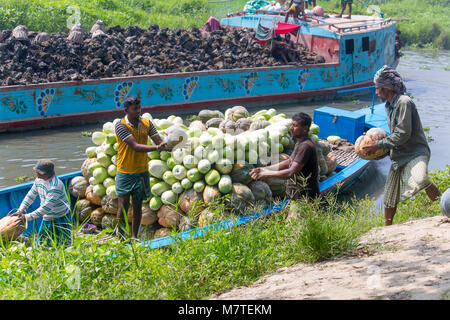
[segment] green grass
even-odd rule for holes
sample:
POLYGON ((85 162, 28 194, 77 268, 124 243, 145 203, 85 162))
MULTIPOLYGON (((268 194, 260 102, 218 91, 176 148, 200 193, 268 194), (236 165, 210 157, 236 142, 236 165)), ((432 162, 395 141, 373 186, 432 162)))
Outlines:
MULTIPOLYGON (((402 33, 401 37, 406 45, 422 47, 431 47, 443 49, 450 49, 450 21, 448 18, 450 15, 450 6, 448 1, 444 0, 403 0, 399 1, 390 1, 379 5, 386 14, 390 17, 395 17, 408 19, 408 21, 401 21, 397 22, 398 28, 402 33)), ((368 1, 371 2, 378 2, 376 1, 368 1)))
MULTIPOLYGON (((407 21, 396 21, 398 28, 401 32, 401 38, 405 45, 413 47, 420 47, 444 49, 450 49, 450 21, 448 18, 450 15, 450 6, 448 0, 365 0, 364 3, 384 13, 385 17, 405 19, 407 21)), ((340 0, 331 0, 327 1, 319 1, 319 3, 327 11, 340 12, 340 0)), ((373 11, 368 10, 368 8, 357 1, 353 1, 352 14, 373 15, 373 11)))
POLYGON ((4 0, 0 6, 0 29, 11 29, 20 24, 26 25, 30 30, 50 32, 68 32, 67 22, 74 22, 77 18, 77 11, 68 9, 72 6, 79 8, 80 21, 87 32, 97 19, 102 19, 107 26, 120 25, 124 27, 135 25, 145 28, 154 23, 170 28, 179 27, 188 28, 194 26, 201 26, 209 17, 205 0, 100 0, 4 0))
MULTIPOLYGON (((207 0, 3 0, 0 5, 0 29, 11 29, 20 24, 26 25, 30 30, 50 32, 68 32, 67 21, 72 22, 76 16, 75 11, 68 11, 69 6, 77 6, 80 10, 80 16, 83 27, 88 32, 97 19, 102 19, 107 26, 120 25, 124 27, 135 25, 146 28, 151 24, 157 24, 162 27, 177 28, 201 27, 211 15, 221 19, 229 12, 241 11, 247 0, 234 0, 229 4, 207 4, 207 0)), ((450 7, 447 0, 366 0, 367 5, 378 6, 388 17, 409 19, 406 21, 397 22, 405 45, 411 46, 450 49, 450 7)), ((340 12, 340 0, 322 0, 318 2, 328 11, 340 12)), ((353 6, 353 14, 372 14, 367 8, 355 0, 353 6)))
MULTIPOLYGON (((373 199, 366 198, 349 202, 340 202, 330 195, 327 199, 329 204, 326 209, 320 209, 317 203, 311 204, 296 202, 280 212, 237 228, 207 234, 199 239, 192 239, 174 244, 167 249, 146 250, 138 245, 128 249, 124 243, 112 240, 105 244, 97 244, 98 234, 76 239, 71 246, 65 248, 56 246, 42 247, 33 242, 29 248, 20 243, 0 244, 0 299, 185 299, 206 299, 213 293, 252 283, 264 275, 300 262, 311 263, 322 261, 348 253, 356 247, 360 236, 372 228, 382 226, 385 220, 375 207, 373 199), (286 222, 286 215, 292 210, 300 214, 286 222)), ((438 202, 431 203, 423 191, 416 198, 400 204, 394 223, 434 216, 441 214, 438 202)), ((450 186, 450 165, 444 170, 431 172, 430 177, 442 192, 450 186)))

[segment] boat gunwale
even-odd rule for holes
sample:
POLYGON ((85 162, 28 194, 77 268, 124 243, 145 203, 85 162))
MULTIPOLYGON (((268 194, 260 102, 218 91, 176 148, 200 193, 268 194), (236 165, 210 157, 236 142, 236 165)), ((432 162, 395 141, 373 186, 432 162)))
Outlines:
MULTIPOLYGON (((29 188, 33 185, 34 181, 34 178, 33 181, 30 181, 19 184, 12 186, 5 187, 0 189, 0 195, 2 195, 15 191, 17 191, 29 188)), ((58 175, 57 176, 60 180, 64 180, 72 178, 78 176, 82 175, 82 174, 81 170, 77 170, 79 171, 76 171, 64 174, 58 175)))
POLYGON ((90 79, 75 81, 65 81, 30 84, 23 85, 3 86, 0 87, 0 93, 14 91, 40 89, 76 86, 93 85, 106 83, 110 83, 132 81, 138 81, 158 79, 175 78, 198 76, 205 76, 235 73, 256 72, 260 72, 280 70, 311 69, 314 68, 339 67, 342 63, 338 62, 329 62, 327 63, 293 65, 266 66, 262 67, 252 67, 233 69, 228 69, 212 70, 189 72, 165 73, 151 74, 134 76, 116 77, 94 79, 90 79))
MULTIPOLYGON (((295 91, 287 93, 262 94, 258 95, 227 98, 200 100, 193 102, 185 102, 147 105, 142 106, 142 112, 163 112, 178 108, 187 109, 192 109, 204 107, 221 107, 233 104, 257 102, 262 101, 275 101, 279 99, 300 99, 335 93, 340 90, 363 88, 372 82, 372 80, 366 80, 355 83, 344 86, 323 88, 322 89, 303 91, 295 91)), ((84 120, 91 121, 118 116, 123 114, 123 109, 113 108, 100 111, 94 111, 65 114, 48 115, 41 117, 32 117, 20 119, 4 120, 0 120, 0 133, 5 132, 13 132, 22 128, 28 128, 31 126, 39 127, 43 126, 47 123, 52 122, 54 127, 54 120, 69 122, 73 121, 77 123, 84 120)))

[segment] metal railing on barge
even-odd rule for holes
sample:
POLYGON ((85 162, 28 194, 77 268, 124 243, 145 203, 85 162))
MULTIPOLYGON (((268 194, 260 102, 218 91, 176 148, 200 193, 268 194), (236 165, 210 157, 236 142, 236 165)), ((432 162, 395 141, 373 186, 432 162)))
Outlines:
MULTIPOLYGON (((391 18, 383 18, 380 20, 371 19, 350 21, 336 22, 331 23, 326 21, 309 15, 305 15, 305 19, 315 21, 316 24, 309 26, 316 27, 324 27, 328 26, 329 31, 333 28, 335 28, 337 33, 341 34, 346 32, 359 31, 362 29, 367 29, 370 27, 381 27, 390 23, 393 21, 391 18), (340 27, 339 24, 352 24, 354 23, 364 23, 360 25, 340 27)), ((227 18, 234 17, 252 15, 269 15, 283 17, 286 15, 287 11, 279 11, 279 12, 263 10, 255 10, 250 12, 242 11, 228 13, 226 16, 227 18)), ((302 19, 301 22, 305 22, 302 19)))

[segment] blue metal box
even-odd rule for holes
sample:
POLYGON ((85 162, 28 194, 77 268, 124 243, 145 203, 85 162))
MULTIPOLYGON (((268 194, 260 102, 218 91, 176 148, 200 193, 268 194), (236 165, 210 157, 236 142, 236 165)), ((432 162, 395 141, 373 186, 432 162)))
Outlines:
POLYGON ((323 139, 327 139, 328 136, 336 135, 352 143, 354 143, 359 136, 363 134, 365 126, 365 115, 357 114, 350 111, 325 106, 314 110, 313 122, 320 127, 319 138, 323 139))

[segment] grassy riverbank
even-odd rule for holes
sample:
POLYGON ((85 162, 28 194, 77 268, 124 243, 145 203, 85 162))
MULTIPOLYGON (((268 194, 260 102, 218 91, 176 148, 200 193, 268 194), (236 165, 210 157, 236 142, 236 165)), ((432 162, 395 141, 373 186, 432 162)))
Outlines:
MULTIPOLYGON (((103 20, 107 26, 120 25, 124 27, 135 25, 146 28, 153 23, 163 27, 178 28, 200 27, 212 15, 222 19, 228 12, 241 11, 247 0, 233 0, 229 3, 207 4, 207 0, 45 0, 3 0, 0 5, 0 29, 11 29, 20 24, 26 25, 30 30, 50 32, 68 32, 67 24, 76 20, 78 11, 83 26, 88 32, 97 19, 103 20), (69 9, 75 5, 79 10, 69 9)), ((406 45, 444 49, 450 49, 450 7, 447 0, 367 0, 363 3, 376 6, 389 17, 409 19, 406 21, 399 21, 398 25, 402 33, 402 38, 406 45)), ((340 0, 318 0, 318 4, 322 5, 326 11, 340 12, 340 0)), ((374 14, 357 1, 353 3, 353 14, 374 14)))
MULTIPOLYGON (((448 0, 367 0, 362 2, 385 13, 385 17, 404 19, 408 19, 405 21, 396 21, 398 28, 401 32, 401 38, 405 45, 415 47, 425 47, 443 49, 450 49, 450 21, 448 18, 450 14, 450 6, 448 0)), ((371 15, 375 13, 356 0, 353 5, 353 13, 371 15)), ((340 5, 340 1, 334 1, 329 1, 333 11, 338 12, 340 5)), ((328 6, 324 2, 324 7, 328 6)))
MULTIPOLYGON (((190 299, 205 299, 215 292, 252 283, 264 275, 275 271, 280 268, 301 262, 312 263, 325 260, 345 253, 355 248, 361 235, 374 227, 383 226, 383 217, 374 213, 374 200, 364 199, 349 203, 339 203, 331 196, 329 210, 319 210, 317 206, 297 203, 279 213, 241 227, 208 235, 196 240, 190 240, 173 245, 169 249, 148 251, 138 247, 126 249, 122 243, 112 242, 103 245, 95 244, 92 240, 78 238, 72 246, 66 248, 36 247, 27 248, 22 244, 0 247, 0 299, 190 299), (299 206, 303 208, 298 218, 284 221, 290 210, 298 210, 299 206)), ((400 205, 394 223, 441 214, 438 202, 430 203, 423 192, 414 199, 400 205)), ((450 165, 444 170, 429 173, 442 192, 450 186, 450 165)))

